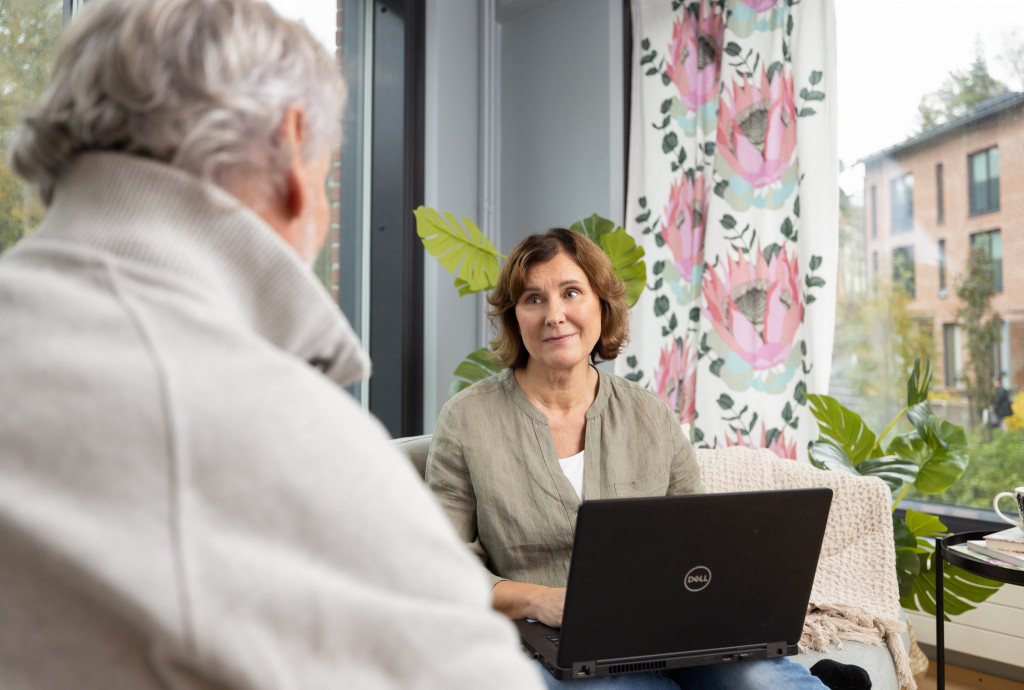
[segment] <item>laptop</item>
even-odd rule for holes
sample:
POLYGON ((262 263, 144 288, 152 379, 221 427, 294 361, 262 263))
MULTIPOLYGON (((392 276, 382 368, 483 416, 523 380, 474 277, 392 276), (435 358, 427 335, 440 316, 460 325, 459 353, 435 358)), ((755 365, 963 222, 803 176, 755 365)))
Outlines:
POLYGON ((831 488, 803 489, 584 501, 579 508, 561 630, 528 619, 516 621, 524 647, 558 679, 603 676, 790 655, 797 652, 832 497, 831 488))

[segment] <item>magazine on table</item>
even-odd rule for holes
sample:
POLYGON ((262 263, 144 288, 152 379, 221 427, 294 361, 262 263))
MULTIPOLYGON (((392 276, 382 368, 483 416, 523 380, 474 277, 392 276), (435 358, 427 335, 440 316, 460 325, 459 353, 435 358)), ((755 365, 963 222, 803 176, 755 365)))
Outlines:
POLYGON ((999 559, 994 558, 982 553, 972 550, 967 543, 953 545, 948 548, 950 550, 978 561, 1001 567, 1003 567, 1015 570, 1024 571, 1024 565, 1018 565, 999 559))
POLYGON ((1007 529, 987 535, 985 538, 986 547, 1011 552, 1024 553, 1024 533, 1019 527, 1012 527, 1007 529))
POLYGON ((970 540, 967 543, 969 549, 978 553, 1012 564, 1020 566, 1024 566, 1024 553, 1012 552, 1008 552, 988 547, 985 541, 981 540, 970 540))

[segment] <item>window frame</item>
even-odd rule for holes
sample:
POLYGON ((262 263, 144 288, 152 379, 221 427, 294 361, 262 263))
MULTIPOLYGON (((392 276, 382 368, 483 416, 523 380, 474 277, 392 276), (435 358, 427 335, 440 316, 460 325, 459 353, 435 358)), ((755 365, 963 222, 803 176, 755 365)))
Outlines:
POLYGON ((985 149, 967 154, 968 193, 969 216, 973 217, 1000 211, 999 179, 1000 175, 998 151, 998 145, 994 145, 985 149), (975 162, 980 156, 985 156, 986 178, 982 183, 975 180, 975 162), (984 204, 979 197, 979 189, 984 189, 984 204), (994 158, 995 162, 995 170, 994 177, 992 170, 994 158))
POLYGON ((891 234, 895 235, 910 232, 914 225, 914 205, 913 201, 914 183, 913 173, 908 172, 890 179, 891 217, 891 234))

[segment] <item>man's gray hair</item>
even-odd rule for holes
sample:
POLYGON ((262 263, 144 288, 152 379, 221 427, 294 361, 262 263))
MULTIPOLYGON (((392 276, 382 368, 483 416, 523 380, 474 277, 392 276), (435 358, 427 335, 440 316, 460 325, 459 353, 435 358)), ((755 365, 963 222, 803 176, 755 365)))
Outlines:
POLYGON ((281 185, 289 151, 283 150, 277 134, 287 107, 300 106, 306 113, 302 156, 308 161, 340 144, 341 112, 345 92, 338 65, 304 26, 282 18, 261 0, 92 0, 72 22, 59 41, 53 64, 51 81, 37 105, 25 114, 9 155, 11 168, 36 187, 45 204, 50 203, 57 180, 79 153, 90 151, 121 151, 163 161, 217 184, 235 175, 262 175, 273 185, 281 185))

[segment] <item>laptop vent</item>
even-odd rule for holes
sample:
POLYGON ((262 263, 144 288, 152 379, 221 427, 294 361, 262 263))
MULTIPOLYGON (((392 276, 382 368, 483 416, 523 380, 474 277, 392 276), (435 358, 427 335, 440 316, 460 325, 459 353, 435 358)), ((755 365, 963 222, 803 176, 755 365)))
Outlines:
POLYGON ((662 670, 666 668, 666 661, 650 661, 648 662, 640 662, 611 665, 608 668, 608 673, 611 675, 644 671, 662 670))

